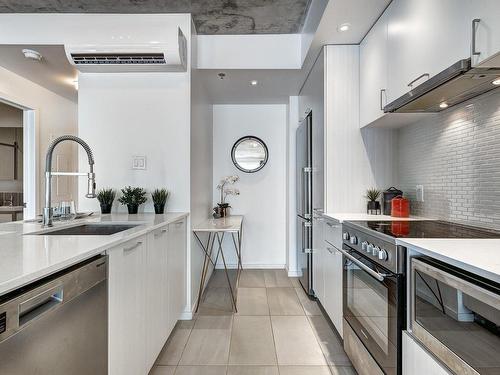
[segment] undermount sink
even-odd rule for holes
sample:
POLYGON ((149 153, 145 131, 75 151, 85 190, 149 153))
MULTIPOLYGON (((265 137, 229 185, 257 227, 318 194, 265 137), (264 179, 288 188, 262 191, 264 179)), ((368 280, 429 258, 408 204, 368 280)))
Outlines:
POLYGON ((41 232, 35 234, 39 235, 110 235, 130 229, 139 226, 136 224, 84 224, 76 226, 52 231, 45 232, 41 232))

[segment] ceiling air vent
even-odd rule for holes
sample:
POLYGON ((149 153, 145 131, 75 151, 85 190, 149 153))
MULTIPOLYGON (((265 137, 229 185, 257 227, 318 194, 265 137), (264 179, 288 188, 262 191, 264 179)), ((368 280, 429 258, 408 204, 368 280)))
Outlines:
POLYGON ((75 65, 132 65, 136 64, 145 65, 166 64, 164 53, 135 53, 131 54, 121 53, 101 53, 97 54, 81 53, 72 53, 71 57, 75 65))

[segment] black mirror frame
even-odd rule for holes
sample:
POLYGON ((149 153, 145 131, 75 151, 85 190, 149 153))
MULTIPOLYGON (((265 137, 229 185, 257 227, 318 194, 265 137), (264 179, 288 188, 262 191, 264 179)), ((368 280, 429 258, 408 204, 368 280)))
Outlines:
POLYGON ((265 142, 261 139, 255 136, 245 136, 238 139, 234 144, 231 151, 231 158, 233 163, 237 169, 245 173, 253 173, 257 172, 263 168, 267 164, 269 157, 269 153, 268 148, 265 142), (243 168, 238 164, 235 158, 235 153, 237 146, 245 140, 253 140, 258 142, 264 147, 265 155, 265 159, 258 168, 252 170, 243 168))

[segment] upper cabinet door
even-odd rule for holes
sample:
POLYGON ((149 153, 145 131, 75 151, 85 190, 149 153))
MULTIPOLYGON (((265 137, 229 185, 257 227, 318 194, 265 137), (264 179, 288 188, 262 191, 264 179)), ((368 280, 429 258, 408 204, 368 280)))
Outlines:
MULTIPOLYGON (((394 0, 386 11, 388 24, 387 28, 389 56, 388 61, 388 102, 392 101, 459 60, 470 57, 471 31, 467 21, 470 0, 394 0)), ((496 0, 491 0, 492 4, 496 0)))
POLYGON ((473 42, 471 48, 471 54, 474 47, 476 53, 472 55, 472 61, 473 65, 479 65, 487 67, 496 67, 500 62, 500 0, 476 0, 469 2, 470 11, 468 13, 467 25, 469 28, 473 42), (491 58, 495 55, 495 61, 491 58), (479 21, 472 22, 476 19, 479 21))
POLYGON ((387 103, 387 64, 388 56, 387 29, 387 13, 385 12, 380 18, 360 44, 360 128, 371 123, 384 115, 383 108, 387 103))

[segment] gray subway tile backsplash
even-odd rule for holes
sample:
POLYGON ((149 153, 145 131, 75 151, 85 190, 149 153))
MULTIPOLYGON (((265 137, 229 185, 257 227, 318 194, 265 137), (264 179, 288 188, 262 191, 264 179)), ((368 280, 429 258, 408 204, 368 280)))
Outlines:
POLYGON ((412 214, 432 217, 486 227, 500 229, 500 90, 496 90, 412 125, 397 130, 398 181, 400 187, 412 201, 412 214), (424 202, 415 202, 417 184, 424 185, 424 202))

